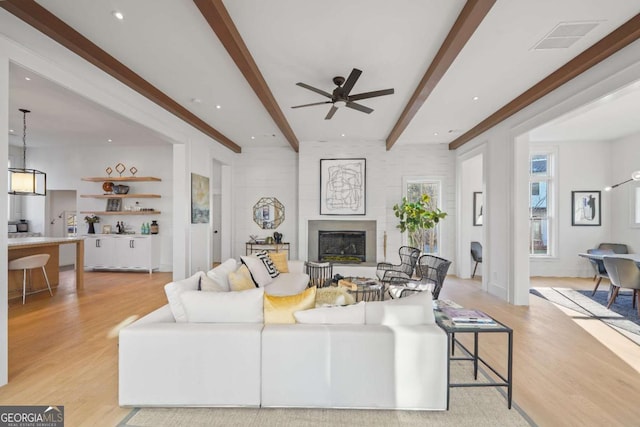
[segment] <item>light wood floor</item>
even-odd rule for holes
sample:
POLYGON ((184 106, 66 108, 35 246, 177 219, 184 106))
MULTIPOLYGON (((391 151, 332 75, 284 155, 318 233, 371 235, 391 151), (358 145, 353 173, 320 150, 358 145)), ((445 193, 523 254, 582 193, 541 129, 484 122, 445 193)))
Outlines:
MULTIPOLYGON (((87 273, 85 289, 79 295, 75 292, 72 271, 61 274, 61 285, 52 298, 45 293, 28 297, 25 307, 13 300, 9 308, 9 384, 0 389, 0 405, 14 404, 65 405, 67 426, 115 426, 130 412, 130 408, 120 408, 117 403, 117 339, 108 337, 113 328, 131 316, 140 316, 166 303, 163 285, 170 280, 170 273, 87 273)), ((441 294, 441 299, 451 299, 465 306, 484 310, 514 329, 514 400, 541 426, 627 426, 640 425, 640 374, 576 323, 573 319, 545 300, 533 296, 529 307, 512 306, 482 292, 478 281, 458 279, 449 275, 441 294)), ((502 369, 505 365, 505 338, 497 335, 481 338, 481 355, 502 369)), ((591 288, 593 283, 587 279, 534 279, 534 286, 556 286, 580 288, 591 288)))

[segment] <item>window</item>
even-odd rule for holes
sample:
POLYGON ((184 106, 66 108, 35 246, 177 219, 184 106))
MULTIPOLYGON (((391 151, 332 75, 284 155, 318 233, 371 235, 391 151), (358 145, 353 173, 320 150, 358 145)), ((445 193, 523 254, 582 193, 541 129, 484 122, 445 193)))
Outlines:
MULTIPOLYGON (((418 201, 422 194, 427 194, 430 198, 430 204, 429 209, 441 208, 441 182, 433 179, 421 178, 410 178, 405 180, 404 188, 406 197, 408 201, 413 202, 418 201)), ((440 225, 438 224, 435 228, 424 231, 424 239, 425 245, 422 249, 424 254, 439 254, 440 248, 440 225)), ((419 248, 420 244, 415 242, 411 236, 407 236, 407 245, 419 248)))
POLYGON ((529 253, 533 256, 552 256, 552 241, 553 237, 552 224, 554 201, 553 191, 554 181, 554 160, 555 154, 551 152, 539 152, 530 154, 529 183, 529 202, 530 234, 529 253))

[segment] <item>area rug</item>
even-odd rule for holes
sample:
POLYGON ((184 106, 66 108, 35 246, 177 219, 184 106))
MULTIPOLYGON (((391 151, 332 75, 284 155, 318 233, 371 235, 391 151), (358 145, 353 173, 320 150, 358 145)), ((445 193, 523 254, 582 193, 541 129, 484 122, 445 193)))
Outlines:
MULTIPOLYGON (((419 411, 319 409, 243 408, 136 408, 120 423, 118 427, 153 427, 240 426, 271 427, 354 426, 382 426, 386 427, 399 426, 454 426, 458 427, 535 426, 536 424, 513 402, 511 411, 507 407, 504 388, 478 387, 474 388, 452 388, 450 396, 450 411, 419 411)), ((473 365, 469 362, 453 362, 451 366, 452 382, 472 382, 473 365)), ((477 378, 479 382, 489 382, 485 373, 477 378)))
POLYGON ((623 330, 632 334, 627 336, 633 341, 640 345, 640 321, 638 317, 636 309, 632 309, 631 293, 621 292, 610 309, 606 308, 608 296, 608 290, 597 291, 595 296, 591 296, 592 291, 576 290, 565 288, 558 288, 541 287, 529 289, 531 294, 541 297, 561 306, 568 308, 588 317, 599 320, 614 328, 623 330))

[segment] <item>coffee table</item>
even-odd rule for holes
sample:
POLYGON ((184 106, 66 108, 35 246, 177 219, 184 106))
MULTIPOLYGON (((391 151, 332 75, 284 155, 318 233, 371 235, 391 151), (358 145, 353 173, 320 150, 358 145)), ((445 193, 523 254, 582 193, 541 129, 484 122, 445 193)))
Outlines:
MULTIPOLYGON (((473 324, 457 324, 447 317, 440 309, 442 307, 436 307, 434 311, 436 322, 447 334, 448 339, 447 362, 447 411, 449 408, 449 389, 455 387, 506 387, 508 408, 511 409, 512 401, 512 396, 513 376, 512 369, 513 347, 513 332, 511 328, 492 318, 494 323, 486 324, 479 323, 473 324), (479 356, 479 335, 486 333, 502 333, 507 334, 508 339, 507 352, 507 372, 506 377, 491 366, 484 359, 479 356), (474 383, 451 383, 450 374, 450 364, 452 360, 458 360, 473 361, 474 365, 474 379, 477 380, 478 368, 479 363, 481 363, 494 373, 502 382, 474 383), (469 350, 456 338, 456 334, 471 333, 474 335, 474 342, 473 351, 469 350), (462 349, 465 355, 454 357, 454 353, 456 344, 462 349)), ((455 306, 459 307, 456 303, 451 303, 455 306)))
POLYGON ((385 287, 383 283, 377 279, 360 277, 348 277, 344 279, 354 284, 356 288, 348 289, 348 292, 353 295, 356 302, 363 301, 382 301, 384 298, 385 287))

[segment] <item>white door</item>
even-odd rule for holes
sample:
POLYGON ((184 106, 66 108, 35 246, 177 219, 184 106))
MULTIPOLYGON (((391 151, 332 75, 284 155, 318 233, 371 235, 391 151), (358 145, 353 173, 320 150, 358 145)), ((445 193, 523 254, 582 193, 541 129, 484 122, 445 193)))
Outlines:
POLYGON ((212 228, 212 240, 211 238, 212 246, 212 262, 221 262, 221 206, 222 198, 220 194, 214 194, 212 200, 212 210, 211 214, 212 228))

